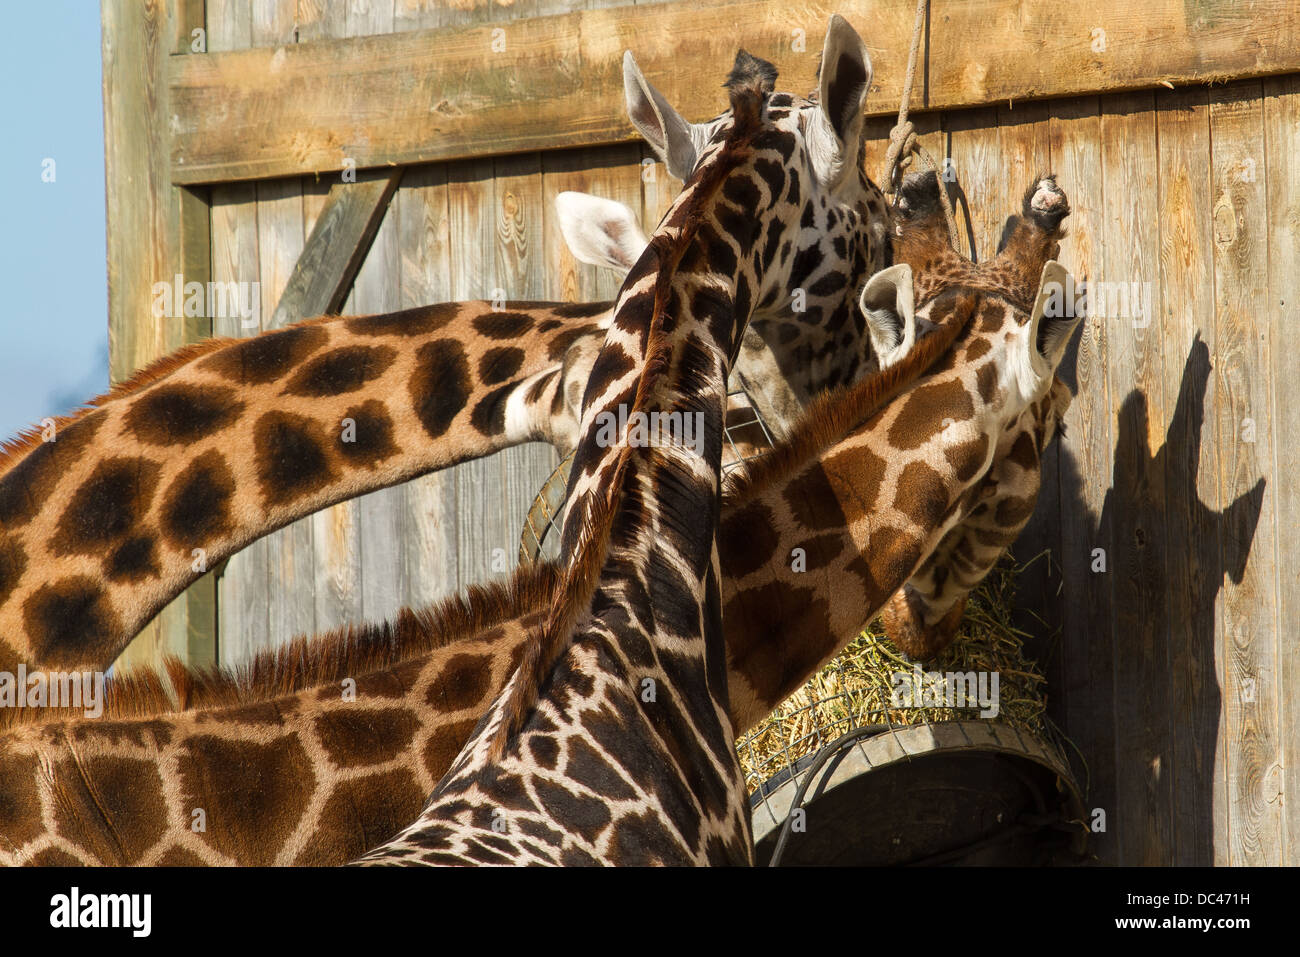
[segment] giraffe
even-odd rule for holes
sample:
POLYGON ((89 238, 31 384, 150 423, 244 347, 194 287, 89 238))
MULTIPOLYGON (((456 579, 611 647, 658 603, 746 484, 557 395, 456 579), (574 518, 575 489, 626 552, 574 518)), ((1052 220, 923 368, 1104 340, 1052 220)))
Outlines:
MULTIPOLYGON (((174 665, 170 676, 185 710, 177 711, 161 682, 144 675, 114 682, 102 719, 85 721, 78 713, 0 710, 0 722, 10 722, 0 742, 0 860, 9 863, 339 864, 361 854, 411 821, 521 660, 530 630, 540 622, 557 575, 554 568, 521 569, 510 583, 478 589, 429 609, 406 611, 393 623, 346 629, 262 654, 243 675, 193 675, 174 665), (206 810, 206 831, 193 830, 194 810, 206 810), (340 682, 355 680, 356 700, 346 701, 340 682)), ((882 485, 876 470, 845 468, 862 457, 864 410, 878 402, 877 427, 890 429, 912 393, 900 391, 942 358, 942 340, 928 335, 886 379, 828 398, 814 407, 798 434, 820 437, 794 453, 776 451, 761 482, 731 482, 724 489, 720 539, 730 722, 737 735, 756 723, 851 639, 876 610, 879 594, 907 580, 887 551, 875 554, 876 568, 855 559, 883 533, 865 526, 865 505, 882 485), (806 548, 809 571, 795 574, 785 557, 796 547, 806 548), (880 587, 862 587, 869 575, 880 587)), ((1070 397, 1057 379, 1019 430, 1007 429, 997 447, 1017 450, 994 460, 969 521, 989 523, 1020 511, 1037 489, 1037 461, 1070 397), (1024 454, 1023 434, 1034 442, 1034 455, 1024 454)), ((923 272, 934 267, 1023 304, 1033 270, 1055 247, 1042 248, 1060 218, 1035 215, 1031 202, 1024 217, 1046 237, 1018 227, 997 260, 974 271, 910 243, 919 286, 936 298, 940 291, 923 272), (1008 283, 1010 257, 1028 258, 1016 283, 1008 283)), ((895 321, 896 340, 916 337, 909 265, 873 281, 862 297, 868 313, 895 321)), ((922 235, 927 223, 918 217, 908 227, 922 235)), ((938 548, 958 537, 956 525, 938 548)), ((946 246, 936 231, 933 250, 946 246)))
MULTIPOLYGON (((724 467, 732 443, 744 459, 765 452, 771 444, 765 436, 743 428, 753 420, 751 409, 757 411, 767 432, 778 438, 788 436, 812 397, 811 390, 824 391, 821 381, 806 384, 802 395, 785 378, 772 346, 750 326, 746 329, 733 375, 746 392, 747 407, 730 401, 727 418, 730 445, 724 448, 724 467)), ((634 212, 623 203, 590 194, 568 191, 557 194, 555 205, 561 232, 569 249, 579 261, 625 275, 649 243, 634 212)), ((848 359, 852 371, 844 372, 847 384, 862 375, 885 368, 904 354, 911 343, 888 339, 889 329, 865 317, 865 336, 856 333, 846 342, 841 335, 841 343, 854 348, 842 348, 835 354, 848 359)), ((875 240, 872 248, 888 250, 888 234, 875 240)), ((872 273, 878 270, 886 257, 874 256, 872 273)), ((873 231, 880 225, 873 216, 868 222, 873 231)))
POLYGON ((565 445, 564 416, 550 413, 582 384, 564 381, 564 366, 581 368, 584 343, 601 340, 608 304, 507 303, 469 302, 436 305, 371 316, 323 317, 247 339, 210 339, 161 359, 71 416, 55 421, 51 442, 32 429, 4 447, 0 470, 0 670, 13 672, 18 664, 103 669, 162 606, 207 569, 256 538, 336 502, 535 438, 565 445))
MULTIPOLYGON (((210 339, 157 361, 74 415, 55 421, 52 443, 35 428, 0 446, 0 672, 27 666, 105 669, 145 623, 202 573, 257 538, 329 505, 523 442, 546 441, 566 455, 577 441, 581 398, 611 315, 611 304, 506 303, 504 310, 479 302, 428 306, 372 316, 318 318, 246 340, 210 339)), ((862 173, 862 101, 857 95, 835 122, 849 138, 841 142, 817 102, 773 92, 769 107, 785 125, 823 131, 803 166, 784 154, 766 163, 760 175, 787 185, 779 201, 789 218, 812 228, 765 230, 762 274, 781 278, 742 291, 755 321, 787 329, 770 349, 746 345, 737 364, 756 363, 746 384, 756 396, 765 377, 791 366, 772 352, 808 346, 796 331, 806 324, 836 330, 818 349, 832 356, 846 342, 850 358, 827 366, 827 387, 862 372, 871 352, 856 301, 856 288, 889 254, 881 231, 889 216, 880 190, 862 173), (803 312, 792 309, 792 289, 805 291, 803 312)), ((840 83, 865 91, 870 62, 840 83)), ((770 63, 750 58, 769 90, 777 75, 770 63)), ((758 195, 752 183, 740 205, 758 195)))
POLYGON ((1073 396, 1054 372, 1083 313, 1061 296, 1074 287, 1055 258, 1069 203, 1052 176, 1039 177, 1026 190, 1020 216, 1011 219, 997 257, 977 265, 949 248, 933 175, 917 173, 905 179, 894 244, 895 266, 873 277, 861 295, 864 312, 911 312, 918 331, 933 329, 914 350, 917 365, 955 329, 958 338, 943 358, 896 401, 878 406, 865 383, 816 405, 800 435, 727 484, 728 500, 735 505, 721 532, 724 557, 724 616, 728 626, 732 711, 738 722, 759 719, 843 647, 842 637, 879 610, 890 638, 910 657, 928 659, 951 643, 966 597, 1020 533, 1033 512, 1041 479, 1040 454, 1059 428, 1073 396), (783 571, 795 549, 804 549, 808 582, 783 571), (860 594, 871 615, 839 596, 860 594), (847 436, 831 423, 861 421, 847 436), (864 417, 862 395, 878 408, 864 417))
POLYGON ((791 122, 783 100, 776 107, 770 66, 740 51, 727 81, 732 115, 704 149, 689 180, 623 283, 607 336, 585 391, 581 432, 571 471, 560 553, 569 559, 546 622, 527 643, 523 660, 413 824, 359 860, 362 864, 753 864, 747 793, 730 734, 717 543, 726 380, 753 310, 752 302, 782 282, 780 266, 765 262, 763 236, 799 230, 799 218, 791 216, 781 158, 798 168, 814 157, 817 134, 835 138, 834 156, 817 170, 817 184, 829 193, 852 171, 841 157, 857 156, 870 69, 865 43, 841 17, 832 16, 823 48, 822 99, 810 114, 815 133, 791 122), (636 438, 637 417, 679 416, 668 439, 636 438), (701 443, 689 446, 684 438, 693 417, 701 443))
MULTIPOLYGON (((862 317, 841 297, 835 268, 824 269, 826 244, 817 247, 798 250, 790 288, 802 292, 801 300, 790 297, 769 313, 756 313, 746 331, 734 374, 776 438, 785 438, 812 398, 827 388, 850 383, 875 368, 869 340, 863 337, 862 317)), ((670 174, 685 180, 702 148, 728 122, 728 112, 699 124, 687 122, 642 75, 630 50, 624 56, 624 89, 628 116, 636 129, 663 161, 670 174)), ((886 249, 890 215, 883 193, 863 175, 864 194, 868 212, 864 222, 867 250, 886 249)), ((804 225, 826 233, 834 247, 838 213, 835 204, 805 213, 804 225)), ((819 89, 808 96, 812 101, 828 92, 818 71, 819 89)), ((876 257, 867 275, 888 264, 876 257)), ((855 158, 843 153, 831 162, 848 163, 855 158)), ((864 167, 861 150, 855 160, 859 171, 864 167)), ((773 104, 779 108, 787 104, 780 100, 773 104)))

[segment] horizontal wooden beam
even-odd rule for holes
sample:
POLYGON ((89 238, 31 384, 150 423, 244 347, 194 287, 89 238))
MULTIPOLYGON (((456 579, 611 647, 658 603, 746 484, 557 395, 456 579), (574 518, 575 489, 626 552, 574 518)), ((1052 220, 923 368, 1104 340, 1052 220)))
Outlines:
MULTIPOLYGON (((738 46, 772 61, 783 71, 778 87, 802 93, 810 90, 829 14, 839 12, 858 28, 871 50, 875 72, 868 113, 881 116, 897 111, 915 12, 914 0, 810 0, 793 5, 775 0, 686 0, 679 2, 580 11, 546 18, 171 58, 172 175, 175 183, 210 183, 392 165, 621 142, 635 137, 625 117, 621 75, 622 51, 632 48, 644 72, 688 118, 703 119, 726 107, 720 85, 738 46)), ((1179 85, 1300 71, 1300 0, 1146 0, 1096 0, 1083 4, 1002 0, 935 1, 912 108, 945 109, 1174 84, 1179 85)))

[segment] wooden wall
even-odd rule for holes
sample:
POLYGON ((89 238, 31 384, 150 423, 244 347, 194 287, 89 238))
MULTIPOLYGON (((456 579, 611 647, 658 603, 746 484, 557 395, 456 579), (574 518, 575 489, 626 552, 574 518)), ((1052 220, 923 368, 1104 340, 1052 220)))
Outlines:
MULTIPOLYGON (((1078 391, 1064 438, 1050 450, 1038 515, 1015 551, 1023 560, 1047 551, 1023 575, 1022 612, 1049 673, 1050 712, 1078 746, 1092 806, 1106 815, 1093 849, 1108 864, 1300 864, 1300 798, 1282 799, 1298 773, 1300 650, 1293 625, 1300 610, 1300 484, 1288 441, 1300 419, 1290 386, 1300 380, 1300 354, 1284 336, 1300 295, 1300 64, 1290 74, 1170 90, 1162 87, 913 114, 930 152, 952 161, 966 246, 986 258, 1035 172, 1055 170, 1073 205, 1060 259, 1080 277, 1150 289, 1151 316, 1092 316, 1063 371, 1078 391)), ((554 459, 548 449, 530 446, 336 507, 259 541, 229 562, 216 580, 220 659, 228 664, 293 634, 383 616, 491 576, 494 548, 513 566, 523 513, 554 459)), ((551 200, 562 189, 586 189, 638 207, 651 227, 678 187, 658 164, 643 178, 644 147, 623 143, 409 166, 343 311, 377 311, 442 300, 488 297, 590 299, 612 296, 616 282, 574 262, 560 244, 551 200)), ((527 0, 508 5, 376 0, 331 3, 206 0, 208 47, 216 52, 542 15, 594 6, 527 0)), ((269 318, 336 173, 210 186, 211 278, 261 282, 262 316, 269 318)), ((867 170, 878 177, 890 121, 873 117, 867 170)), ((910 23, 911 3, 890 4, 887 15, 910 23)), ((1200 4, 1213 24, 1224 4, 1200 4)), ((728 62, 713 64, 720 83, 728 62)))
MULTIPOLYGON (((335 506, 262 539, 231 559, 217 579, 220 661, 229 665, 292 635, 391 616, 405 605, 418 605, 505 573, 517 566, 519 536, 527 509, 557 460, 549 445, 533 444, 335 506)), ((614 296, 618 279, 575 261, 564 248, 554 213, 553 196, 566 189, 588 190, 621 200, 655 218, 680 186, 658 165, 651 183, 642 183, 642 147, 632 144, 412 166, 407 169, 342 312, 379 312, 439 301, 494 298, 590 300, 614 296)), ((262 327, 267 325, 330 186, 340 178, 335 174, 222 185, 212 187, 213 279, 260 281, 262 327)), ((569 7, 540 1, 502 7, 479 5, 463 10, 386 0, 323 4, 270 4, 208 0, 207 15, 210 52, 429 28, 460 22, 559 12, 569 7)), ((254 334, 234 321, 215 331, 227 335, 254 334)))
MULTIPOLYGON (((1013 551, 1022 562, 1049 550, 1028 568, 1021 589, 1022 618, 1048 671, 1050 712, 1079 748, 1089 807, 1104 810, 1106 831, 1094 834, 1093 850, 1107 864, 1300 864, 1300 811, 1283 800, 1288 784, 1297 784, 1300 658, 1295 625, 1300 597, 1300 482, 1289 442, 1299 412, 1292 404, 1300 363, 1285 331, 1300 318, 1300 74, 1189 90, 1132 92, 927 115, 917 124, 932 155, 949 157, 960 188, 964 241, 982 258, 994 253, 1002 225, 1035 171, 1055 171, 1073 206, 1060 258, 1079 278, 1150 289, 1150 315, 1107 297, 1108 315, 1092 315, 1068 356, 1062 373, 1077 391, 1063 437, 1049 453, 1037 516, 1013 551)), ((871 164, 882 160, 889 123, 875 121, 871 164)))

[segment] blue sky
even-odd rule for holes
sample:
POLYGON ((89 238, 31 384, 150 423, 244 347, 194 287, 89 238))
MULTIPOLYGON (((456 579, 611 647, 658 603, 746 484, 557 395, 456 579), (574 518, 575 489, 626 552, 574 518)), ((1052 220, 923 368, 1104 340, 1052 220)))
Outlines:
POLYGON ((0 204, 0 276, 5 294, 0 312, 0 439, 48 415, 63 412, 107 388, 107 298, 105 248, 105 189, 99 4, 93 0, 43 0, 5 5, 5 27, 0 32, 0 75, 5 93, 0 154, 0 181, 6 186, 0 204), (42 182, 43 162, 53 158, 55 182, 42 182))

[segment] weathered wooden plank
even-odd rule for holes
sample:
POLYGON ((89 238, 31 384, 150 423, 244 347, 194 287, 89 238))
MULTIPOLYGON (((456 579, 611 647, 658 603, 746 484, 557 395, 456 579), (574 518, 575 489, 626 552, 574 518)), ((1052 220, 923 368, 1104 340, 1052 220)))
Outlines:
POLYGON ((1210 103, 1216 326, 1216 409, 1220 447, 1220 508, 1224 513, 1221 541, 1224 568, 1236 583, 1226 583, 1221 601, 1225 738, 1221 758, 1227 765, 1228 832, 1215 835, 1227 839, 1227 863, 1235 865, 1278 865, 1282 827, 1280 801, 1265 790, 1280 756, 1277 738, 1277 624, 1274 600, 1274 489, 1263 487, 1261 510, 1239 504, 1272 469, 1274 432, 1270 384, 1266 378, 1271 350, 1265 284, 1267 280, 1267 234, 1264 178, 1261 174, 1263 125, 1260 82, 1248 81, 1213 90, 1210 103))
MULTIPOLYGON (((212 275, 213 281, 256 280, 256 216, 255 189, 250 183, 212 186, 211 244, 212 275)), ((222 635, 240 632, 242 607, 236 597, 244 593, 242 574, 254 566, 253 556, 247 549, 219 565, 213 572, 217 630, 217 663, 227 664, 222 635)), ((251 7, 248 0, 206 0, 206 46, 209 53, 247 47, 251 41, 251 7)), ((214 335, 244 335, 235 321, 214 322, 214 335)), ((254 552, 265 545, 254 543, 254 552)))
POLYGON ((207 49, 209 54, 249 48, 252 41, 252 13, 250 0, 206 0, 207 28, 207 49))
MULTIPOLYGON (((944 137, 947 142, 945 177, 953 177, 958 190, 952 198, 961 251, 977 262, 990 258, 996 245, 1007 207, 1001 196, 1009 187, 1000 163, 996 109, 987 108, 945 114, 943 122, 944 137)), ((944 166, 945 160, 932 154, 937 165, 944 166)), ((922 168, 918 160, 913 163, 913 170, 922 168)))
MULTIPOLYGON (((542 156, 534 154, 500 159, 494 163, 495 281, 509 299, 537 300, 544 297, 546 290, 546 223, 548 210, 543 185, 542 156)), ((497 547, 504 549, 507 568, 512 569, 518 564, 518 545, 524 518, 538 490, 552 471, 556 461, 554 450, 550 446, 539 443, 529 443, 505 451, 498 456, 502 467, 502 528, 499 537, 487 543, 495 559, 497 547)), ((498 574, 500 562, 494 560, 491 568, 498 574)))
MULTIPOLYGON (((312 549, 310 525, 297 523, 269 534, 264 541, 265 564, 259 572, 267 578, 266 605, 261 617, 246 616, 244 629, 237 635, 229 635, 232 661, 235 657, 234 648, 240 649, 240 657, 248 657, 298 633, 313 633, 315 621, 312 588, 312 549)), ((304 247, 305 232, 301 180, 293 179, 257 183, 257 230, 259 310, 262 331, 281 327, 300 318, 286 310, 274 315, 304 247)), ((293 42, 295 4, 281 0, 266 0, 252 4, 250 42, 256 45, 293 42)))
MULTIPOLYGON (((401 307, 406 307, 452 300, 446 166, 421 166, 408 170, 394 201, 399 227, 401 307)), ((405 534, 403 543, 404 595, 414 608, 458 591, 456 548, 457 484, 453 472, 444 471, 410 481, 403 486, 405 534)))
POLYGON ((268 328, 276 328, 312 316, 338 313, 367 254, 401 176, 400 170, 377 176, 363 175, 355 182, 335 182, 324 209, 314 226, 284 291, 275 307, 268 328))
MULTIPOLYGON (((155 317, 151 310, 154 282, 172 282, 179 273, 185 282, 206 283, 210 278, 209 222, 206 193, 172 187, 166 145, 169 111, 166 65, 172 52, 188 50, 190 30, 204 27, 204 4, 191 0, 174 4, 104 1, 102 11, 106 178, 115 187, 107 195, 107 245, 109 300, 110 376, 115 382, 168 351, 211 334, 211 317, 155 317)), ((162 610, 118 660, 120 669, 153 664, 162 654, 173 654, 199 665, 212 665, 216 657, 212 579, 206 577, 162 610)))
MULTIPOLYGON (((391 487, 365 495, 358 500, 361 518, 360 554, 362 594, 362 609, 364 620, 377 621, 393 617, 405 602, 403 583, 403 552, 405 496, 401 487, 391 487)), ((399 227, 396 212, 392 208, 384 220, 358 276, 351 304, 353 310, 360 313, 396 311, 401 306, 399 227)))
MULTIPOLYGON (((387 488, 362 497, 356 501, 359 523, 360 608, 355 621, 378 621, 394 616, 402 605, 402 539, 405 498, 400 488, 387 488)), ((392 311, 398 307, 400 274, 397 224, 395 214, 385 215, 358 276, 349 304, 348 312, 361 313, 392 311)), ((365 3, 347 5, 346 32, 349 37, 381 35, 392 32, 394 21, 394 0, 369 0, 365 3)))
MULTIPOLYGON (((317 631, 360 619, 362 612, 362 592, 360 558, 360 518, 359 503, 352 499, 316 513, 303 521, 311 526, 313 587, 307 590, 313 602, 317 631)), ((313 0, 299 5, 298 41, 303 42, 311 38, 339 39, 348 36, 351 4, 322 0, 313 0)), ((304 225, 315 231, 329 199, 320 193, 342 183, 338 175, 305 180, 303 185, 304 225)))
MULTIPOLYGON (((768 0, 707 0, 581 11, 496 25, 484 24, 173 59, 170 84, 175 120, 172 156, 173 179, 179 183, 230 181, 341 169, 346 156, 367 167, 627 141, 633 138, 622 104, 621 56, 633 47, 646 74, 691 118, 713 115, 722 104, 718 82, 739 45, 782 66, 784 87, 802 91, 812 88, 818 42, 833 11, 858 25, 872 49, 876 80, 868 110, 880 116, 897 109, 914 15, 911 0, 809 2, 794 8, 768 0), (807 49, 797 54, 791 48, 801 34, 807 49)), ((929 55, 915 108, 949 108, 1153 86, 1161 80, 1186 83, 1288 72, 1300 65, 1297 0, 1259 0, 1248 10, 1215 3, 1208 15, 1189 20, 1183 0, 1155 0, 1137 7, 1122 0, 1101 0, 1085 7, 1033 6, 1009 18, 1002 0, 974 0, 947 8, 930 29, 929 55)))
POLYGON ((449 14, 456 10, 448 4, 439 0, 396 0, 394 11, 394 32, 433 29, 449 25, 449 14))
MULTIPOLYGON (((496 208, 491 160, 449 164, 447 175, 448 215, 451 254, 450 299, 454 300, 505 298, 505 291, 496 283, 496 208)), ((454 470, 457 508, 455 554, 459 587, 487 580, 501 572, 492 570, 492 547, 507 549, 506 525, 502 517, 502 474, 499 454, 462 464, 454 470)), ((498 554, 498 569, 503 568, 508 550, 498 554)))
MULTIPOLYGON (((1050 445, 1041 458, 1041 486, 1034 516, 1011 550, 1016 562, 1030 563, 1017 580, 1018 625, 1030 635, 1025 644, 1029 654, 1038 660, 1048 680, 1046 691, 1050 710, 1057 722, 1064 720, 1064 677, 1060 649, 1060 608, 1062 580, 1059 567, 1061 544, 1059 517, 1061 506, 1058 470, 1061 443, 1059 439, 1050 445)), ((1000 106, 997 112, 999 144, 998 163, 1004 171, 1003 215, 1020 213, 1018 192, 1042 173, 1052 171, 1048 104, 1026 103, 1014 107, 1000 106)), ((1076 266, 1067 256, 1064 264, 1072 270, 1076 266)), ((986 254, 995 255, 996 247, 986 254)))
MULTIPOLYGON (((865 129, 865 172, 882 189, 888 192, 890 185, 884 162, 889 145, 889 135, 897 120, 896 109, 892 115, 867 118, 865 129)), ((944 131, 944 124, 950 121, 948 114, 937 112, 913 114, 909 117, 920 143, 927 151, 942 172, 948 152, 949 137, 944 131)), ((905 169, 906 174, 924 171, 926 167, 920 155, 914 155, 905 169)), ((955 170, 949 177, 956 176, 955 170)), ((950 190, 956 187, 950 183, 950 190)))
MULTIPOLYGON (((1285 345, 1295 336, 1295 320, 1300 299, 1300 160, 1300 76, 1264 81, 1264 167, 1267 178, 1268 311, 1271 366, 1267 368, 1273 385, 1274 435, 1279 438, 1300 435, 1300 403, 1285 400, 1287 386, 1300 382, 1300 351, 1285 345)), ((1300 697, 1291 690, 1300 687, 1300 646, 1296 641, 1296 623, 1300 621, 1300 556, 1294 548, 1300 526, 1300 477, 1275 440, 1270 478, 1275 496, 1277 536, 1276 580, 1279 666, 1278 670, 1280 767, 1277 775, 1266 773, 1263 786, 1265 800, 1281 804, 1285 827, 1281 864, 1294 866, 1300 863, 1300 783, 1300 697)))
POLYGON ((1167 769, 1171 760, 1168 723, 1167 598, 1164 467, 1158 457, 1166 421, 1162 327, 1154 317, 1164 315, 1159 288, 1159 242, 1155 100, 1149 92, 1102 98, 1101 111, 1103 170, 1104 285, 1095 286, 1089 301, 1108 328, 1110 394, 1114 461, 1108 503, 1112 541, 1109 564, 1113 581, 1115 654, 1115 720, 1121 732, 1115 741, 1118 797, 1116 829, 1120 859, 1127 864, 1160 865, 1172 857, 1171 793, 1167 769))
MULTIPOLYGON (((254 626, 234 640, 242 642, 248 654, 269 648, 298 634, 310 634, 315 631, 314 568, 311 522, 300 521, 267 535, 265 543, 267 566, 262 572, 270 581, 264 630, 254 626)), ((305 231, 302 182, 297 179, 257 183, 257 214, 262 330, 279 328, 307 317, 284 305, 290 281, 303 254, 305 231)), ((288 28, 277 22, 259 24, 256 11, 254 35, 278 35, 288 28)))
MULTIPOLYGON (((246 641, 245 635, 265 635, 269 594, 267 541, 261 538, 229 558, 217 575, 220 662, 224 665, 234 665, 245 659, 255 646, 246 641)), ((259 271, 256 184, 215 188, 212 212, 213 236, 213 281, 226 283, 233 282, 250 284, 258 281, 259 271)), ((245 325, 237 315, 218 317, 214 320, 214 333, 221 336, 244 337, 260 333, 260 325, 245 325)))
POLYGON ((250 0, 252 25, 251 43, 254 48, 297 43, 297 0, 250 0))
MULTIPOLYGON (((1112 467, 1107 328, 1104 322, 1088 318, 1076 346, 1068 354, 1059 373, 1078 395, 1065 419, 1066 435, 1060 454, 1062 574, 1067 586, 1062 605, 1062 655, 1066 677, 1067 729, 1088 763, 1088 808, 1104 811, 1107 831, 1094 833, 1089 847, 1103 862, 1117 863, 1116 823, 1114 682, 1111 619, 1113 570, 1093 571, 1102 548, 1108 557, 1114 550, 1109 527, 1099 527, 1112 467)), ((1092 97, 1053 104, 1050 132, 1052 163, 1072 203, 1068 237, 1063 241, 1061 254, 1079 279, 1096 279, 1103 268, 1104 225, 1102 218, 1101 142, 1098 100, 1092 97)))
POLYGON ((323 39, 347 37, 347 22, 349 3, 332 0, 296 0, 296 20, 293 40, 284 42, 306 43, 323 39))
POLYGON ((1171 779, 1174 843, 1171 864, 1209 866, 1214 862, 1214 781, 1225 776, 1214 760, 1220 719, 1220 695, 1215 673, 1216 614, 1214 597, 1223 581, 1218 526, 1211 509, 1218 499, 1218 443, 1214 420, 1205 420, 1205 410, 1213 408, 1214 292, 1213 284, 1208 99, 1203 89, 1161 94, 1158 99, 1158 215, 1161 229, 1160 292, 1164 304, 1158 318, 1165 355, 1165 407, 1170 420, 1163 434, 1157 427, 1154 442, 1163 437, 1168 584, 1166 602, 1171 759, 1165 771, 1171 779))
POLYGON ((393 33, 394 23, 395 0, 362 0, 347 4, 346 36, 351 38, 381 36, 393 33))

